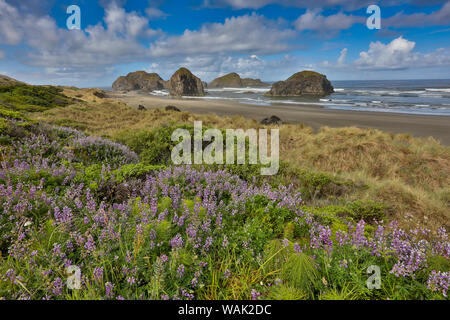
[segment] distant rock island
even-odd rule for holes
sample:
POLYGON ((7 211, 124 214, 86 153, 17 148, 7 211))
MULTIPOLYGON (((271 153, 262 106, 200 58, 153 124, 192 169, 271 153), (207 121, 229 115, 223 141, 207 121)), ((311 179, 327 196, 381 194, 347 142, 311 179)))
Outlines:
MULTIPOLYGON (((158 74, 141 71, 132 72, 125 76, 119 77, 112 85, 113 89, 117 91, 134 91, 138 90, 150 92, 156 90, 167 89, 171 97, 192 96, 205 96, 205 88, 221 88, 228 87, 235 88, 258 87, 265 87, 270 86, 259 79, 242 78, 236 73, 231 73, 216 79, 209 83, 204 82, 193 74, 187 69, 183 67, 176 71, 168 81, 164 81, 158 74)), ((298 96, 309 95, 324 96, 333 93, 334 89, 330 82, 325 75, 312 71, 303 71, 295 74, 286 80, 274 83, 271 89, 265 96, 298 96)), ((11 80, 6 77, 2 77, 0 82, 8 82, 11 80)))
POLYGON ((328 95, 334 92, 334 89, 332 85, 325 75, 316 72, 310 71, 303 71, 297 73, 293 75, 285 81, 281 81, 274 83, 270 91, 265 96, 301 96, 308 95, 323 96, 328 95))
POLYGON ((150 91, 159 90, 167 88, 167 82, 162 79, 157 73, 148 73, 144 71, 137 71, 128 74, 127 76, 121 76, 114 82, 112 86, 114 90, 119 91, 131 91, 135 90, 150 91))
POLYGON ((177 71, 176 71, 169 81, 169 92, 170 96, 178 97, 185 96, 205 96, 203 84, 201 80, 190 72, 187 68, 181 68, 177 71))
POLYGON ((255 79, 247 78, 242 79, 238 74, 234 72, 215 79, 208 84, 208 88, 219 88, 230 87, 234 88, 257 87, 266 87, 270 85, 265 83, 259 79, 255 79))

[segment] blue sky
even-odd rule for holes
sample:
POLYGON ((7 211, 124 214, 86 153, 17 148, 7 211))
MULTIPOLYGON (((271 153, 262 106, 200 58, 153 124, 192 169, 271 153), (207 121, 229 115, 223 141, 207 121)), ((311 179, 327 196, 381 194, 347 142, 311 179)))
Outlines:
POLYGON ((34 84, 55 84, 85 86, 108 86, 119 76, 138 70, 158 73, 166 80, 181 66, 187 67, 203 80, 208 81, 230 72, 238 72, 244 77, 260 78, 267 81, 282 80, 299 71, 307 69, 324 73, 332 80, 399 79, 450 79, 450 1, 400 0, 367 1, 363 0, 204 0, 97 1, 91 0, 0 0, 0 73, 34 84), (370 30, 366 25, 367 7, 374 4, 381 8, 381 30, 370 30), (81 30, 67 30, 67 7, 71 5, 78 5, 81 10, 81 30))

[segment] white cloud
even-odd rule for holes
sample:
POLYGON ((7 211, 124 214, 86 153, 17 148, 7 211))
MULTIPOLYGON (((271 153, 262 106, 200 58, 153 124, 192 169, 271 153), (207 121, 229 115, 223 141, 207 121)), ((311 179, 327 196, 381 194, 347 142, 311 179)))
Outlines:
POLYGON ((127 12, 113 3, 106 7, 104 20, 106 28, 100 23, 93 26, 89 26, 83 31, 58 28, 54 20, 48 16, 41 16, 30 13, 23 13, 15 7, 2 0, 0 2, 0 44, 15 45, 22 43, 26 44, 28 49, 20 49, 19 59, 25 64, 33 66, 73 69, 85 68, 91 70, 95 67, 107 66, 116 63, 125 63, 146 55, 146 48, 140 43, 140 39, 156 36, 163 33, 159 30, 154 30, 149 27, 149 20, 135 12, 127 12))
POLYGON ((227 17, 224 23, 211 23, 205 24, 198 30, 193 31, 187 30, 180 36, 172 36, 152 44, 150 48, 150 56, 156 57, 186 54, 190 55, 194 54, 213 53, 227 53, 225 52, 260 54, 267 54, 283 52, 289 48, 285 40, 295 36, 295 31, 290 29, 283 29, 275 22, 267 19, 263 16, 254 14, 228 18, 227 17))
POLYGON ((352 27, 355 23, 359 23, 365 21, 365 18, 351 15, 347 15, 341 12, 333 15, 325 16, 321 15, 319 10, 308 10, 294 22, 294 25, 298 31, 303 31, 308 30, 315 31, 322 34, 330 36, 335 34, 342 30, 348 29, 352 27))
POLYGON ((149 18, 152 19, 163 19, 167 17, 169 15, 160 9, 156 7, 150 7, 146 9, 146 13, 149 18))
POLYGON ((397 69, 402 69, 407 68, 415 63, 417 63, 419 59, 419 54, 413 51, 416 43, 400 37, 393 40, 389 44, 384 44, 378 41, 370 43, 369 50, 366 52, 361 52, 359 58, 354 62, 357 67, 361 69, 378 69, 382 70, 397 69))
POLYGON ((386 44, 379 42, 371 42, 367 51, 360 51, 359 58, 350 63, 345 62, 348 51, 346 48, 342 50, 336 62, 323 61, 322 66, 329 69, 366 70, 379 71, 408 69, 419 68, 426 68, 450 66, 450 51, 442 48, 426 54, 414 51, 416 43, 408 40, 402 37, 399 37, 386 44))
POLYGON ((339 57, 337 61, 337 62, 339 66, 343 66, 345 64, 345 60, 347 55, 348 50, 349 49, 346 48, 342 49, 339 57))

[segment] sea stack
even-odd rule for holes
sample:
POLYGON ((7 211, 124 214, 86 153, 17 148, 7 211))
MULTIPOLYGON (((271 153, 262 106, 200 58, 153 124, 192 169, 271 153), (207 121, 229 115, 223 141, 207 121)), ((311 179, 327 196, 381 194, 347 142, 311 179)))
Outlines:
POLYGON ((185 96, 205 96, 205 94, 202 81, 197 77, 191 73, 187 68, 181 68, 177 71, 176 71, 169 81, 169 88, 170 96, 178 97, 185 96))
POLYGON ((325 75, 312 71, 303 71, 293 75, 285 81, 280 81, 273 84, 272 89, 265 96, 303 96, 305 95, 322 96, 328 95, 334 92, 334 89, 330 82, 325 75))
POLYGON ((156 73, 148 73, 144 71, 138 71, 127 74, 127 76, 121 76, 114 82, 112 86, 114 90, 119 91, 131 91, 135 90, 150 91, 165 89, 167 86, 166 82, 156 73))
POLYGON ((233 88, 256 87, 267 87, 268 85, 259 79, 255 79, 247 78, 242 79, 237 73, 234 72, 215 79, 210 83, 209 82, 208 88, 221 88, 228 87, 233 88))

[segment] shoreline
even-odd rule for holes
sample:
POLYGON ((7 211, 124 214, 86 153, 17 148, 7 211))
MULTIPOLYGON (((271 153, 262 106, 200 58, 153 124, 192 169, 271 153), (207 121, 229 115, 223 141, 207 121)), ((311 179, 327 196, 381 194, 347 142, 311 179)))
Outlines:
POLYGON ((131 107, 136 108, 141 105, 148 109, 154 109, 163 108, 168 105, 173 105, 181 110, 199 114, 215 114, 219 116, 227 116, 240 115, 246 118, 254 119, 259 122, 263 119, 274 115, 278 116, 283 122, 295 124, 303 123, 317 131, 321 127, 325 126, 332 127, 345 127, 354 126, 362 128, 370 128, 397 134, 402 133, 424 138, 433 137, 445 145, 450 145, 450 117, 431 115, 420 115, 389 112, 357 111, 330 109, 315 105, 297 105, 273 104, 269 106, 254 105, 222 100, 205 100, 192 98, 186 99, 160 97, 134 92, 124 93, 109 91, 106 97, 124 102, 131 107))

